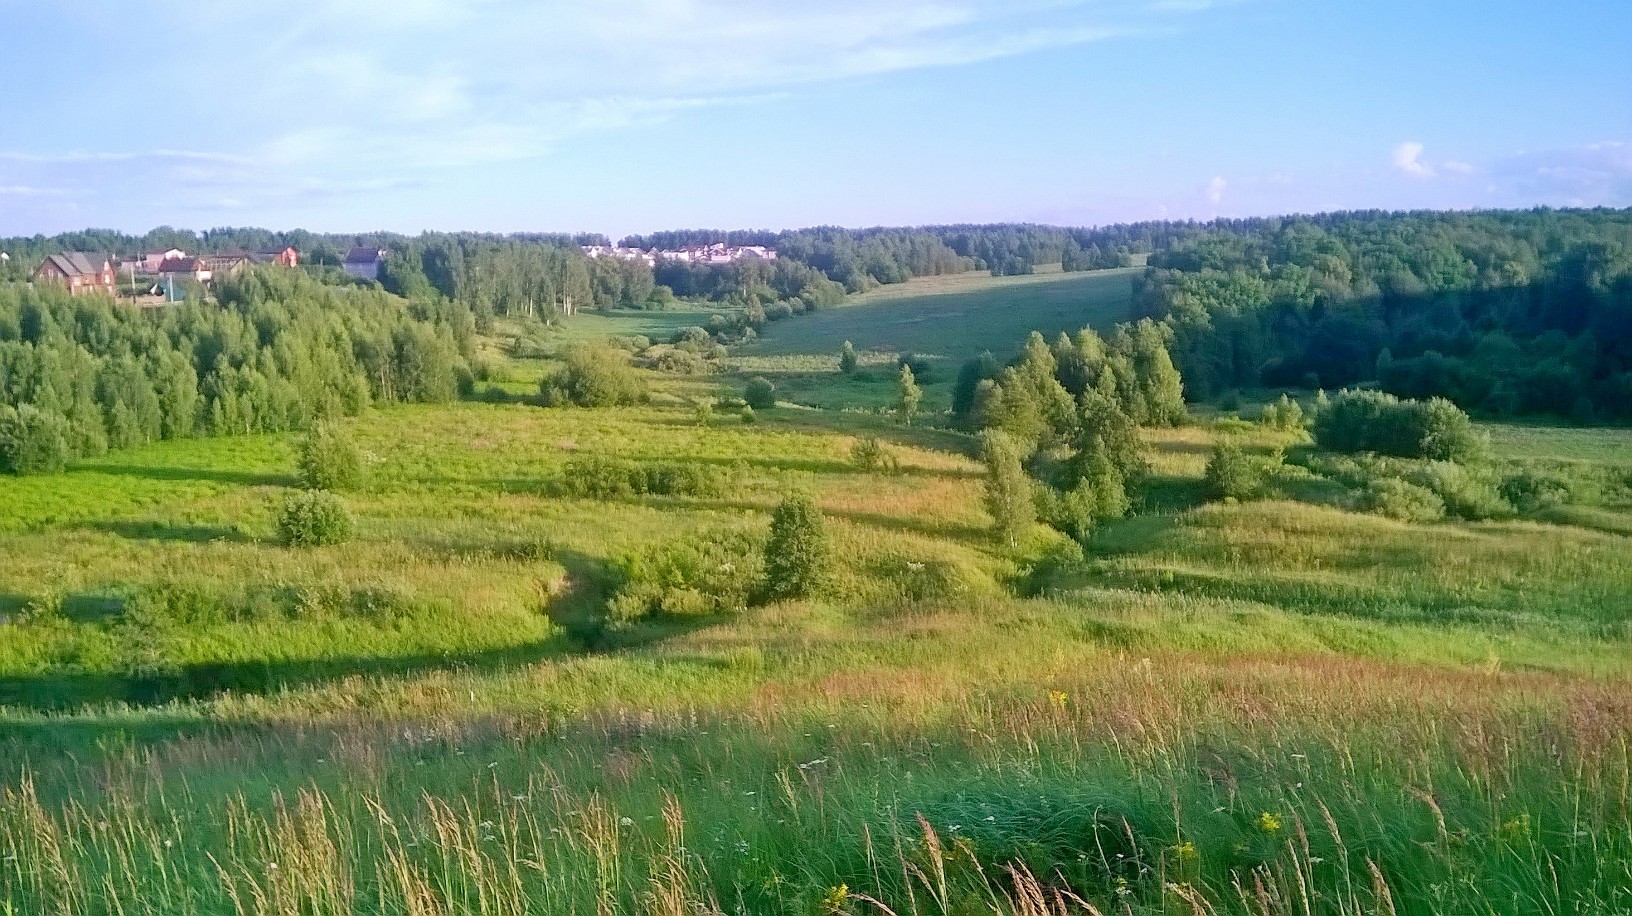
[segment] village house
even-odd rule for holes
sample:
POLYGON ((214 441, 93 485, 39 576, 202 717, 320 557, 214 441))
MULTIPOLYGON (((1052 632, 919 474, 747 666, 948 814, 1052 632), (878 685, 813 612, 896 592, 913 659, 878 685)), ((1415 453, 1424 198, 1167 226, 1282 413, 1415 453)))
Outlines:
POLYGON ((252 263, 259 264, 275 263, 288 268, 298 267, 300 258, 298 250, 293 247, 285 247, 281 249, 270 249, 248 253, 245 255, 252 263))
POLYGON ((167 260, 160 264, 156 272, 162 279, 178 279, 189 278, 201 283, 207 283, 214 277, 210 266, 205 258, 187 257, 180 257, 167 260))
POLYGON ((177 248, 166 249, 146 252, 140 258, 132 259, 137 266, 138 272, 149 274, 157 273, 160 265, 166 261, 183 258, 187 256, 184 250, 177 248))
POLYGON ((65 252, 47 257, 33 275, 34 281, 62 286, 74 295, 90 291, 100 291, 112 294, 117 279, 113 261, 109 256, 82 252, 65 252))
POLYGON ((730 264, 743 259, 775 260, 778 256, 776 250, 763 246, 729 246, 724 243, 715 243, 705 246, 694 246, 677 249, 653 249, 646 251, 636 248, 605 246, 581 246, 582 251, 590 258, 613 257, 628 260, 642 259, 653 267, 660 260, 717 265, 730 264))
POLYGON ((378 281, 381 265, 387 253, 383 248, 365 247, 352 247, 346 254, 342 268, 349 275, 372 281, 378 281))

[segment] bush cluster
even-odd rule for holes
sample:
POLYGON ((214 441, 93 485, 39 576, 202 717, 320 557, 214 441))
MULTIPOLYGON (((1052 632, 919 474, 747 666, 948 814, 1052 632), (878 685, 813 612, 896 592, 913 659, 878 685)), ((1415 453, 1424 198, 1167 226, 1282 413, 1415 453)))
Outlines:
POLYGON ((1314 439, 1321 448, 1341 452, 1372 452, 1392 456, 1465 462, 1482 459, 1489 449, 1487 439, 1476 430, 1467 414, 1448 400, 1436 398, 1425 401, 1402 399, 1383 392, 1349 388, 1332 398, 1316 414, 1313 425, 1314 439))
POLYGON ((569 460, 554 481, 552 489, 557 495, 582 498, 610 499, 649 495, 668 496, 718 496, 726 490, 726 474, 715 466, 691 462, 640 462, 608 456, 586 455, 569 460))
POLYGON ((625 353, 604 345, 579 343, 570 347, 564 355, 564 365, 541 380, 540 397, 544 406, 576 405, 582 407, 607 407, 639 403, 647 398, 646 382, 630 364, 625 353))
POLYGON ((625 625, 650 615, 691 616, 741 611, 750 605, 760 584, 761 568, 758 545, 750 538, 739 534, 720 534, 678 541, 622 555, 613 562, 617 585, 608 612, 613 625, 625 625))
POLYGON ((745 387, 743 398, 748 406, 757 410, 774 408, 776 403, 776 389, 774 384, 766 378, 758 376, 749 379, 745 387))
POLYGON ((1371 482, 1361 494, 1357 502, 1358 509, 1404 521, 1435 521, 1445 516, 1445 503, 1436 493, 1424 487, 1396 478, 1381 478, 1371 482))
POLYGON ((320 421, 311 428, 302 442, 299 460, 299 475, 304 488, 316 490, 342 491, 356 489, 364 483, 365 469, 361 453, 344 427, 336 421, 320 421))
POLYGON ((857 440, 851 450, 851 459, 862 471, 895 473, 899 466, 896 458, 878 438, 869 436, 857 440))
POLYGON ((352 537, 354 529, 353 518, 339 497, 327 491, 319 490, 301 490, 291 494, 286 498, 279 517, 278 528, 284 543, 297 547, 329 546, 344 543, 352 537))
POLYGON ((1266 458, 1248 454, 1234 439, 1223 439, 1214 446, 1205 469, 1204 479, 1208 498, 1217 500, 1230 499, 1241 501, 1254 499, 1264 495, 1282 462, 1279 454, 1266 458))
POLYGON ((38 409, 29 403, 16 406, 0 405, 0 469, 14 475, 52 473, 62 470, 71 456, 70 439, 71 431, 69 422, 57 412, 38 409))

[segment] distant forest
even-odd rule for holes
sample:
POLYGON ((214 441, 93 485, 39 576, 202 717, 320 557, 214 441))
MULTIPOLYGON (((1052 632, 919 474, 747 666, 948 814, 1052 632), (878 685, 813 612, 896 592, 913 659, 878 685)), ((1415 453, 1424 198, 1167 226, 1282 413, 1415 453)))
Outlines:
POLYGON ((1463 213, 1373 211, 1212 222, 1150 222, 1085 229, 1019 224, 850 229, 823 227, 787 231, 681 230, 624 238, 624 247, 674 248, 718 242, 774 247, 779 259, 712 265, 586 257, 578 246, 610 244, 605 235, 453 233, 332 235, 221 228, 199 234, 164 227, 139 237, 97 230, 48 238, 1 239, 0 279, 25 279, 44 255, 64 249, 129 253, 172 246, 203 253, 294 245, 319 275, 353 245, 377 245, 391 252, 380 277, 384 289, 414 301, 459 303, 482 330, 498 317, 549 319, 587 309, 664 307, 679 297, 737 309, 747 325, 830 306, 849 294, 921 276, 988 270, 995 275, 1027 274, 1046 264, 1076 271, 1147 263, 1130 318, 1152 318, 1166 326, 1189 399, 1203 399, 1249 387, 1334 387, 1371 382, 1406 397, 1445 396, 1467 408, 1493 414, 1549 413, 1591 420, 1632 418, 1632 210, 1537 210, 1463 213))

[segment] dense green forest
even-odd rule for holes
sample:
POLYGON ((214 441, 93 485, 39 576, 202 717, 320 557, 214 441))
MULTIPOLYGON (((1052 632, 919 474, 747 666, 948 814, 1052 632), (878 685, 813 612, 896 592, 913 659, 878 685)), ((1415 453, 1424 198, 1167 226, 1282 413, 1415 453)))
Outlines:
POLYGON ((1492 414, 1543 413, 1574 416, 1580 420, 1632 418, 1632 211, 1536 211, 1481 213, 1350 213, 1301 218, 1218 221, 1154 254, 1138 295, 1137 314, 1163 320, 1174 332, 1174 355, 1191 398, 1206 398, 1235 387, 1269 386, 1337 387, 1376 379, 1387 390, 1408 397, 1444 396, 1469 409, 1492 414))
POLYGON ((735 308, 718 322, 721 340, 734 340, 771 319, 827 307, 849 294, 916 277, 981 270, 1003 275, 1030 273, 1045 263, 1072 270, 1127 266, 1149 256, 1133 316, 1164 323, 1189 399, 1206 399, 1242 386, 1335 387, 1372 382, 1405 397, 1445 396, 1465 408, 1499 415, 1548 413, 1588 420, 1632 417, 1632 213, 1623 210, 1537 211, 1454 213, 1347 212, 1303 217, 1147 223, 1076 229, 1019 224, 773 231, 678 230, 624 238, 624 246, 670 248, 718 242, 775 246, 779 259, 712 265, 585 257, 578 245, 607 243, 601 235, 456 233, 332 235, 225 228, 198 234, 163 227, 140 237, 95 230, 56 237, 0 240, 13 259, 3 269, 19 279, 47 252, 64 249, 134 251, 173 244, 199 252, 296 245, 312 265, 334 264, 349 244, 377 244, 391 251, 380 279, 385 289, 413 301, 455 301, 485 331, 496 317, 548 319, 588 309, 662 309, 679 297, 735 308))
POLYGON ((406 301, 383 291, 327 286, 298 271, 261 267, 217 284, 218 305, 192 302, 157 310, 135 310, 95 296, 71 297, 51 287, 0 286, 0 468, 17 472, 55 471, 71 460, 167 438, 302 428, 318 417, 355 414, 371 403, 448 401, 456 396, 471 351, 474 322, 462 306, 441 300, 406 301))

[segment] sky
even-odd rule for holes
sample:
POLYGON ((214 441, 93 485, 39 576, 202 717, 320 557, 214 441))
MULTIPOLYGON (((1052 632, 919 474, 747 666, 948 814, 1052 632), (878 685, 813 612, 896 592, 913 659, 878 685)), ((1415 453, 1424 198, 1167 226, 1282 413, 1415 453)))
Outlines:
POLYGON ((0 236, 80 229, 245 226, 339 232, 444 230, 641 232, 677 227, 772 228, 1018 221, 1072 225, 1358 209, 1632 206, 1632 5, 1624 0, 768 0, 326 0, 308 5, 227 0, 0 0, 0 236))

